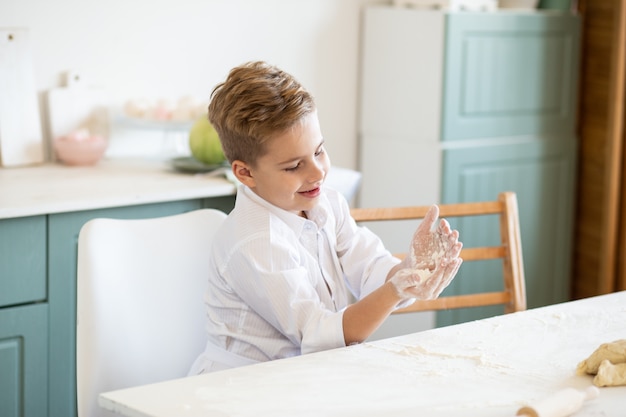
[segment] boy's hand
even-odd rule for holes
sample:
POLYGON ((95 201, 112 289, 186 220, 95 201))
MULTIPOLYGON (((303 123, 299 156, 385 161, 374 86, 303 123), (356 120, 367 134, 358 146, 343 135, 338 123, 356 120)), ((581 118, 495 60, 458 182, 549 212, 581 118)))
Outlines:
POLYGON ((442 218, 436 229, 432 230, 439 214, 438 206, 433 205, 428 212, 414 234, 407 255, 400 265, 400 269, 390 280, 402 298, 412 298, 427 299, 436 298, 447 286, 455 276, 462 262, 459 257, 462 245, 458 240, 459 232, 451 229, 449 223, 442 218))
POLYGON ((431 271, 427 269, 400 269, 390 280, 399 295, 402 299, 415 298, 422 300, 433 299, 437 297, 450 283, 456 274, 463 260, 458 257, 449 262, 441 262, 431 271))

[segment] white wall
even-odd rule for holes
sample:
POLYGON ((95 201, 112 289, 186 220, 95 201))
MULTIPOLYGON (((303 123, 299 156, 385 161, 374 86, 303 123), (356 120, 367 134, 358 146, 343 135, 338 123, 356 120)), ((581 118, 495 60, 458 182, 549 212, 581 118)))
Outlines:
MULTIPOLYGON (((260 59, 276 64, 296 76, 316 97, 322 128, 333 164, 349 168, 357 168, 357 118, 360 10, 363 5, 390 1, 374 0, 0 0, 0 27, 24 27, 29 29, 34 63, 35 81, 42 103, 45 91, 61 86, 63 72, 70 70, 79 72, 86 83, 107 89, 119 104, 134 98, 178 97, 188 95, 208 97, 213 86, 224 79, 229 69, 245 61, 260 59)), ((416 321, 406 316, 392 316, 372 338, 389 337, 403 332, 405 327, 415 332, 416 321)))
MULTIPOLYGON (((368 0, 47 0, 0 0, 0 27, 24 27, 29 29, 34 65, 35 82, 42 102, 46 90, 60 86, 64 71, 73 70, 82 74, 85 83, 106 89, 117 104, 139 97, 157 98, 162 97, 176 98, 185 95, 207 98, 213 86, 224 78, 230 68, 245 61, 260 59, 276 64, 296 76, 316 97, 322 127, 333 164, 356 169, 357 134, 356 130, 360 8, 365 4, 386 2, 368 0)), ((45 106, 41 115, 45 122, 45 106)))

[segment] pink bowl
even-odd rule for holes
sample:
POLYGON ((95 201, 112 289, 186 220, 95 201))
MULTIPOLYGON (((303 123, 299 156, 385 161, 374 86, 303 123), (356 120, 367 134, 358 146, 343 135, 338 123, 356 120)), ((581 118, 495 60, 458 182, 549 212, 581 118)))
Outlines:
POLYGON ((58 159, 67 165, 77 166, 94 165, 103 157, 107 147, 107 140, 100 136, 92 136, 79 139, 70 135, 69 136, 57 138, 54 142, 54 148, 58 159))

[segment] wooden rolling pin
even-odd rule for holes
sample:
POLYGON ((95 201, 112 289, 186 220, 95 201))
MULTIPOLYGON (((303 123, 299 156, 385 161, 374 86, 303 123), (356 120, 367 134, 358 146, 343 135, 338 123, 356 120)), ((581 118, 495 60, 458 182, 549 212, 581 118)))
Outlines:
POLYGON ((595 386, 591 386, 583 391, 570 388, 563 389, 535 404, 526 406, 519 409, 516 416, 537 417, 564 417, 569 416, 580 409, 585 401, 599 396, 599 390, 595 386))

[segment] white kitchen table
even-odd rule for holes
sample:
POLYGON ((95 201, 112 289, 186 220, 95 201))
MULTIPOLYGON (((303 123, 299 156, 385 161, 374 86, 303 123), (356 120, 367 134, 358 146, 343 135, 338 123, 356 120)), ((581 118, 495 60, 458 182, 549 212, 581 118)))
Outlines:
MULTIPOLYGON (((566 387, 584 389, 592 384, 592 376, 577 376, 575 370, 578 363, 589 356, 600 344, 626 338, 626 292, 620 292, 521 312, 298 357, 105 393, 99 399, 101 406, 129 417, 290 416, 339 416, 343 417, 392 416, 514 416, 520 407, 543 399, 566 387)), ((626 386, 600 388, 600 397, 588 401, 574 416, 592 416, 617 417, 626 415, 626 386)))

